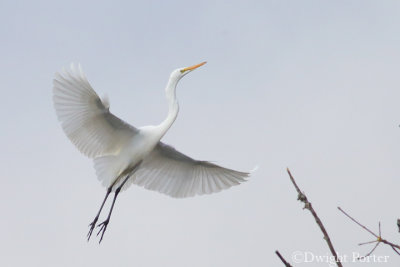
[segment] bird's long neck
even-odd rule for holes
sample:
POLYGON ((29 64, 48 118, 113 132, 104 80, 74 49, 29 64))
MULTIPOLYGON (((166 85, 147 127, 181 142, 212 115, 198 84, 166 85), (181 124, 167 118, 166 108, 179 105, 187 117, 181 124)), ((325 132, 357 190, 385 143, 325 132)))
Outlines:
POLYGON ((165 120, 162 122, 157 126, 160 137, 159 138, 161 139, 172 125, 176 118, 179 110, 179 106, 176 97, 176 88, 178 81, 177 79, 170 79, 167 85, 166 90, 166 96, 168 103, 168 114, 165 120))

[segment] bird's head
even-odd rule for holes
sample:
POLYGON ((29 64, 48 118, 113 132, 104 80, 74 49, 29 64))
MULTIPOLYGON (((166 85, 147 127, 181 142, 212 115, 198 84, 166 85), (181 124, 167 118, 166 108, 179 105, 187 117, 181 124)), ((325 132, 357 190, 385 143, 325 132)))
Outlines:
POLYGON ((179 68, 173 71, 171 74, 170 78, 178 81, 184 76, 192 71, 205 64, 207 63, 205 62, 203 62, 192 66, 183 68, 179 68))

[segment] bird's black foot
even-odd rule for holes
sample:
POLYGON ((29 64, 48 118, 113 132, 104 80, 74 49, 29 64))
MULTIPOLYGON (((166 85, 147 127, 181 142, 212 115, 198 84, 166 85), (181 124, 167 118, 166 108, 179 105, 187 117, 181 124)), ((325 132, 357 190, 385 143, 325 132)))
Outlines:
POLYGON ((101 232, 101 237, 99 241, 100 244, 102 240, 105 232, 107 228, 107 226, 109 222, 109 217, 108 219, 97 225, 97 227, 100 227, 99 232, 98 230, 97 237, 101 232))
POLYGON ((96 216, 92 223, 89 224, 89 226, 90 228, 87 236, 88 240, 89 241, 93 231, 98 220, 98 216, 96 216))

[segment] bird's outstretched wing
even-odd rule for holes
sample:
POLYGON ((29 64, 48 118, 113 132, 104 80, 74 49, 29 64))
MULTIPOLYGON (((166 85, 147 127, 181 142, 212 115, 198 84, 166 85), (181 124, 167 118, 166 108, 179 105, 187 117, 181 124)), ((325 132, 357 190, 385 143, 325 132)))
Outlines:
POLYGON ((138 169, 132 182, 147 189, 157 191, 173 197, 180 198, 189 197, 198 195, 215 193, 246 181, 245 177, 249 177, 249 173, 237 171, 221 167, 212 163, 205 161, 197 161, 179 152, 170 146, 159 142, 150 155, 146 157, 139 169, 138 169))
POLYGON ((68 137, 82 153, 91 158, 104 155, 116 154, 132 136, 136 134, 138 130, 110 113, 108 103, 101 100, 89 83, 80 66, 77 69, 72 63, 70 69, 65 70, 61 73, 56 73, 53 82, 53 100, 57 115, 62 124, 62 128, 68 137))

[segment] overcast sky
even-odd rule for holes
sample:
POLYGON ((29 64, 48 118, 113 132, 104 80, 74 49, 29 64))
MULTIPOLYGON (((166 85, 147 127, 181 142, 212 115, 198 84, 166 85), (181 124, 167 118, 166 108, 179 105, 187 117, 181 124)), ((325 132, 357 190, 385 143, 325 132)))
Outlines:
MULTIPOLYGON (((223 266, 283 266, 274 253, 277 249, 290 260, 294 252, 329 255, 327 246, 311 215, 296 201, 297 195, 285 171, 288 166, 324 222, 339 254, 351 257, 345 266, 360 266, 351 259, 352 253, 367 254, 371 246, 357 247, 358 243, 368 241, 374 238, 339 213, 336 207, 340 206, 376 232, 380 220, 382 224, 383 237, 398 243, 399 237, 395 223, 399 217, 400 161, 400 1, 394 1, 141 1, 4 1, 0 2, 0 61, 1 119, 0 244, 1 266, 156 266, 186 267, 223 266), (87 225, 92 221, 106 192, 97 180, 91 161, 78 152, 62 131, 52 104, 52 81, 54 73, 73 62, 80 63, 93 87, 100 95, 108 93, 112 112, 135 126, 158 124, 168 113, 164 90, 170 71, 202 62, 208 63, 184 78, 177 87, 181 113, 163 141, 194 158, 213 161, 230 168, 245 170, 260 166, 247 183, 217 194, 185 199, 175 199, 134 186, 120 195, 103 242, 99 247, 96 238, 86 242, 87 225)), ((378 266, 399 266, 400 258, 390 247, 379 246, 374 255, 389 255, 389 261, 378 266)), ((295 266, 329 266, 314 262, 295 266)))

